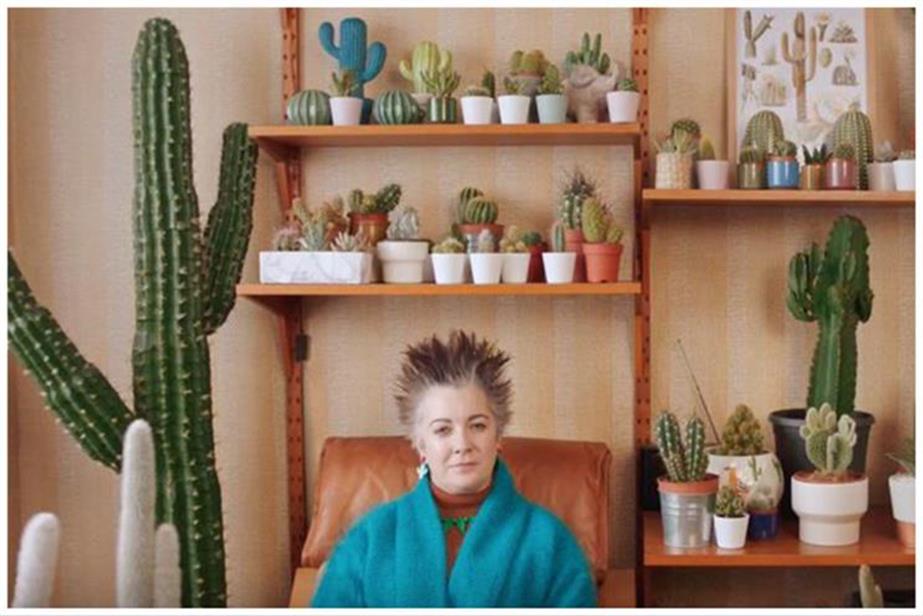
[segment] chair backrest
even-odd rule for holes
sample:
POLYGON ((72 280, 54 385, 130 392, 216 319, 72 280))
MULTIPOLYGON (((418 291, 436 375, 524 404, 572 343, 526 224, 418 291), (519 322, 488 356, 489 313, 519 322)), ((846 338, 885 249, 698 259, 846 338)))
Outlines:
MULTIPOLYGON (((611 455, 605 444, 593 442, 504 437, 502 455, 518 489, 527 499, 552 511, 568 525, 584 550, 599 583, 604 579, 608 561, 608 502, 611 455)), ((408 440, 401 437, 330 437, 324 443, 315 490, 314 509, 308 534, 302 553, 302 566, 317 568, 327 560, 336 542, 357 518, 376 505, 398 497, 413 488, 417 481, 416 470, 418 459, 408 440)))

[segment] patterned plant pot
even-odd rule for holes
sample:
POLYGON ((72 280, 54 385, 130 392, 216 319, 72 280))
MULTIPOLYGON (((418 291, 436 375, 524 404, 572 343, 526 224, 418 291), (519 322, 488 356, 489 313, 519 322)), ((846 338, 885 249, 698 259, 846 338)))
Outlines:
POLYGON ((773 189, 797 189, 799 186, 799 162, 793 157, 783 158, 769 158, 766 166, 767 184, 768 188, 773 189))
POLYGON ((820 164, 810 164, 802 167, 800 175, 800 186, 801 190, 821 190, 825 187, 824 176, 824 165, 820 164))
POLYGON ((457 99, 450 97, 434 97, 429 101, 428 108, 428 114, 427 118, 430 123, 438 123, 453 124, 458 122, 458 108, 457 99))
POLYGON ((856 162, 852 160, 831 158, 826 164, 825 171, 825 188, 830 189, 855 190, 858 186, 858 168, 856 162))
POLYGON ((740 189, 761 189, 765 188, 765 176, 763 163, 752 162, 748 163, 742 163, 738 164, 737 173, 737 187, 740 189))
POLYGON ((661 152, 656 155, 656 166, 655 189, 692 189, 692 177, 693 157, 691 153, 682 154, 661 152))

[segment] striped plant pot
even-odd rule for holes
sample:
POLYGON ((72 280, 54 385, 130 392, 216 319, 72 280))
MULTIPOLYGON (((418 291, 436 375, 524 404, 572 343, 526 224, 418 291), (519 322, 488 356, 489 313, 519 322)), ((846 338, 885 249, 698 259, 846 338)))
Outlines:
POLYGON ((457 99, 450 97, 433 97, 428 104, 428 113, 427 118, 430 123, 440 123, 453 124, 458 122, 458 108, 457 99))

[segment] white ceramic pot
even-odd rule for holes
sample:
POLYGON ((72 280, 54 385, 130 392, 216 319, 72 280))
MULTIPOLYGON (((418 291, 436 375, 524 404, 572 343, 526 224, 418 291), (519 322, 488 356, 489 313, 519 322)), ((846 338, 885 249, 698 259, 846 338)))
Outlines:
POLYGON ((463 253, 431 253, 435 284, 463 284, 466 280, 467 255, 463 253))
POLYGON ((545 272, 546 282, 550 284, 564 284, 573 282, 576 260, 576 253, 572 252, 542 252, 543 265, 545 272))
POLYGON ((472 279, 475 284, 498 284, 500 281, 505 256, 501 253, 472 253, 468 255, 471 267, 472 279))
POLYGON ((898 528, 898 535, 902 543, 908 547, 915 547, 915 476, 905 473, 897 473, 889 476, 889 487, 893 517, 895 518, 898 528))
POLYGON ((425 241, 406 241, 382 240, 376 246, 377 255, 382 264, 383 282, 388 283, 417 284, 423 282, 424 263, 429 252, 429 244, 425 241))
POLYGON ((886 162, 884 163, 871 163, 867 164, 869 183, 869 190, 874 191, 892 191, 896 190, 893 162, 886 162))
POLYGON ((567 100, 563 94, 542 94, 535 97, 538 114, 540 124, 557 124, 566 122, 567 100))
POLYGON ((260 282, 266 284, 310 284, 314 283, 325 284, 360 284, 372 282, 374 275, 372 254, 365 252, 334 252, 326 251, 320 252, 298 251, 262 251, 259 255, 260 270, 259 275, 260 282))
POLYGON ((723 190, 729 188, 729 162, 721 160, 700 160, 696 162, 696 172, 699 189, 714 190, 723 190))
POLYGON ((483 125, 492 123, 492 117, 494 102, 492 98, 485 96, 465 96, 461 98, 463 122, 467 125, 483 125))
POLYGON ((661 152, 656 155, 655 189, 690 189, 692 185, 692 168, 693 158, 691 153, 682 154, 661 152))
POLYGON ((707 472, 722 477, 729 469, 733 469, 747 509, 751 511, 771 511, 776 509, 784 491, 785 481, 781 465, 775 454, 771 452, 749 456, 732 456, 720 455, 707 451, 708 463, 707 472))
POLYGON ((897 160, 892 163, 894 173, 896 190, 901 191, 911 191, 915 190, 915 160, 897 160))
POLYGON ((527 124, 531 99, 527 96, 519 95, 504 95, 498 97, 499 111, 502 124, 527 124))
POLYGON ((606 97, 610 122, 617 123, 635 122, 637 119, 637 113, 640 101, 640 93, 629 91, 615 91, 606 93, 606 97))
POLYGON ((718 547, 724 549, 740 549, 744 547, 746 539, 750 514, 746 514, 742 517, 738 518, 729 518, 714 516, 715 539, 718 547))
POLYGON ((860 520, 868 508, 868 479, 864 475, 859 479, 834 483, 809 480, 799 477, 803 472, 798 472, 792 478, 792 509, 799 518, 799 541, 810 544, 824 546, 839 546, 856 544, 860 537, 860 520))
POLYGON ((331 97, 330 100, 332 119, 334 125, 356 125, 360 124, 361 115, 363 104, 363 99, 354 97, 331 97))
POLYGON ((528 253, 503 253, 502 280, 505 283, 521 284, 527 282, 529 263, 532 256, 528 253))

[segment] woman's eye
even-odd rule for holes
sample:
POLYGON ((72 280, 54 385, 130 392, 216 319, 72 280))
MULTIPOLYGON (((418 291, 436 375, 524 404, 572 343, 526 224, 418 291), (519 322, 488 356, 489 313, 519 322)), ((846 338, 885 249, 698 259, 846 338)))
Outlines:
POLYGON ((449 430, 449 428, 444 426, 439 428, 435 429, 435 434, 439 435, 443 435, 448 434, 449 430))
POLYGON ((476 431, 481 431, 485 430, 487 426, 486 425, 485 423, 476 423, 472 425, 473 429, 478 430, 476 431))

